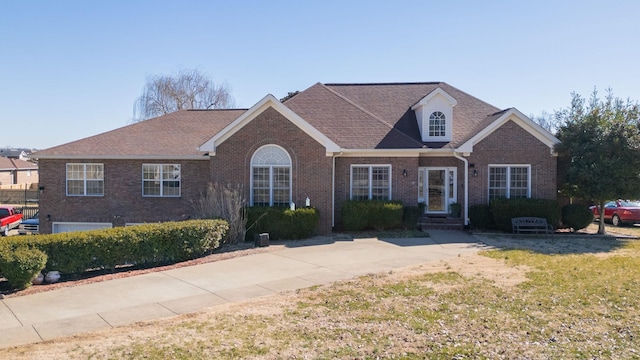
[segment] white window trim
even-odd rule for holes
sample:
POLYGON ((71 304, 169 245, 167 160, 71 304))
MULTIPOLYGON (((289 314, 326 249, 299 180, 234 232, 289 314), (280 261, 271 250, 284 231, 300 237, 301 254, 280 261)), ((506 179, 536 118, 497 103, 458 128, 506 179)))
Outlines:
MULTIPOLYGON (((103 197, 105 192, 104 165, 103 163, 65 163, 65 182, 66 196, 94 197, 103 197), (102 194, 87 194, 87 180, 86 169, 88 165, 98 165, 102 167, 102 194), (83 171, 83 186, 84 194, 70 194, 68 186, 69 182, 68 173, 68 165, 83 165, 84 170, 83 171)), ((73 180, 82 180, 80 179, 70 179, 73 180)), ((97 179, 90 179, 95 181, 97 179)))
POLYGON ((293 179, 292 168, 292 160, 290 154, 281 146, 274 144, 267 144, 257 149, 253 154, 251 158, 250 169, 250 206, 254 206, 254 168, 262 168, 269 167, 269 206, 274 206, 274 197, 273 193, 274 189, 273 184, 274 179, 273 172, 274 168, 288 168, 289 172, 289 182, 288 186, 289 190, 289 203, 291 203, 293 198, 292 195, 292 183, 293 179), (273 147, 278 148, 286 154, 288 158, 288 164, 254 164, 256 154, 266 147, 273 147))
POLYGON ((511 181, 510 177, 511 173, 511 168, 516 167, 526 167, 528 172, 527 185, 527 198, 531 198, 531 180, 532 176, 531 171, 531 164, 489 164, 487 174, 487 199, 491 200, 490 193, 490 180, 491 176, 490 169, 493 168, 507 168, 507 181, 506 198, 510 198, 510 193, 511 181))
POLYGON ((171 198, 176 198, 181 197, 182 183, 182 165, 177 163, 143 163, 141 167, 141 193, 143 197, 149 197, 156 198, 160 197, 171 198), (162 176, 162 166, 175 166, 178 165, 180 169, 180 177, 177 181, 179 182, 178 195, 164 195, 162 183, 166 181, 175 181, 177 180, 163 179, 162 176), (144 193, 144 185, 146 181, 160 181, 160 195, 149 195, 144 193), (144 180, 144 166, 146 165, 158 166, 160 170, 159 179, 154 179, 144 180))
POLYGON ((52 222, 52 233, 61 233, 54 231, 58 229, 58 226, 63 225, 87 225, 96 226, 96 227, 92 229, 80 230, 76 230, 79 231, 87 231, 103 229, 109 228, 113 228, 113 224, 111 223, 95 222, 52 222))
POLYGON ((393 182, 392 181, 393 177, 392 176, 392 168, 391 164, 350 164, 350 182, 349 187, 350 191, 349 194, 349 199, 352 200, 353 198, 353 169, 357 167, 366 167, 369 169, 368 174, 369 177, 368 182, 368 199, 371 200, 372 198, 372 167, 387 167, 389 170, 389 178, 388 201, 392 200, 392 193, 393 195, 392 186, 393 182))

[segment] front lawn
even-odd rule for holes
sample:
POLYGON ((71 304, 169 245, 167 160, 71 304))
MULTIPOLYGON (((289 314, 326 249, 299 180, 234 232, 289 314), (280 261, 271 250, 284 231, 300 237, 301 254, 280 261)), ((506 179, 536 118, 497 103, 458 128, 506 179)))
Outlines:
POLYGON ((640 351, 640 241, 586 236, 557 236, 553 239, 497 241, 512 248, 486 251, 477 255, 463 256, 449 261, 390 273, 369 275, 355 279, 211 309, 201 313, 11 349, 3 354, 8 357, 93 358, 199 359, 218 358, 298 358, 331 359, 335 358, 474 359, 639 358, 640 351), (537 247, 514 249, 529 244, 537 243, 537 247))

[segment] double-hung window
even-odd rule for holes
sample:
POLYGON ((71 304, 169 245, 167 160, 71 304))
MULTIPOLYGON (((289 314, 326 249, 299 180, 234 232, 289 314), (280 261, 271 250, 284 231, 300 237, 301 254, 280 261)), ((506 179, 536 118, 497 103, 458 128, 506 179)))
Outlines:
POLYGON ((181 164, 142 164, 142 195, 152 197, 180 197, 181 193, 181 164))
POLYGON ((66 194, 69 196, 104 196, 104 168, 103 164, 91 163, 66 163, 66 194))
POLYGON ((353 200, 391 200, 391 165, 351 165, 351 194, 350 198, 353 200))
POLYGON ((531 186, 530 179, 530 165, 489 165, 489 199, 502 197, 509 198, 528 198, 531 194, 530 190, 531 186))

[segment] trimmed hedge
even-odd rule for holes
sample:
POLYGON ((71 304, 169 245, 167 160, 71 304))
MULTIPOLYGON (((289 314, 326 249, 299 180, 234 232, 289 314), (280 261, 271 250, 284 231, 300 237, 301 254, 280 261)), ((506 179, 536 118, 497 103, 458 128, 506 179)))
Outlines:
POLYGON ((402 203, 398 201, 360 200, 349 200, 342 203, 342 225, 344 229, 348 231, 359 231, 368 228, 372 228, 379 231, 392 228, 397 228, 403 226, 403 218, 404 208, 402 203))
POLYGON ((158 223, 105 229, 23 237, 11 237, 0 243, 0 251, 15 251, 20 247, 25 245, 43 252, 48 256, 45 269, 59 271, 65 274, 79 274, 90 269, 101 268, 112 269, 119 265, 134 264, 145 266, 174 263, 199 257, 210 253, 219 246, 220 240, 228 229, 228 223, 223 220, 187 220, 189 221, 158 223))
POLYGON ((536 217, 545 218, 554 228, 558 228, 560 224, 560 209, 558 203, 553 200, 528 198, 520 198, 512 199, 500 198, 491 200, 491 211, 493 216, 493 220, 497 228, 502 231, 511 232, 512 228, 511 219, 515 217, 536 217))
POLYGON ((594 214, 588 206, 576 204, 569 204, 562 207, 561 216, 562 224, 567 227, 571 228, 575 231, 585 228, 591 224, 594 220, 594 214))
POLYGON ((310 207, 304 207, 298 208, 292 211, 290 208, 278 207, 252 207, 248 209, 247 232, 245 238, 248 241, 253 241, 255 234, 265 233, 269 233, 269 238, 275 240, 289 239, 287 240, 308 238, 315 233, 319 222, 319 212, 316 208, 310 207))
POLYGON ((478 204, 469 206, 469 214, 470 224, 473 228, 486 230, 491 229, 495 227, 493 220, 490 206, 485 204, 478 204))
POLYGON ((47 255, 42 251, 23 245, 12 249, 5 247, 0 250, 0 274, 5 277, 13 288, 21 290, 30 286, 32 281, 45 267, 47 260, 47 255))

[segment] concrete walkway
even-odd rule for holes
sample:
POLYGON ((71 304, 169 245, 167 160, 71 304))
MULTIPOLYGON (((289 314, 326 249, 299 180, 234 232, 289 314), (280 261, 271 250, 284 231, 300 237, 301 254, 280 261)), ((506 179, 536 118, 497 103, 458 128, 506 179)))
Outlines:
POLYGON ((267 252, 198 265, 78 286, 58 289, 30 295, 6 298, 0 301, 0 348, 42 341, 70 335, 187 313, 222 304, 351 278, 370 273, 384 272, 397 268, 437 261, 475 252, 487 247, 467 233, 457 231, 433 230, 428 238, 334 240, 312 245, 299 246, 295 241, 285 247, 267 252))

